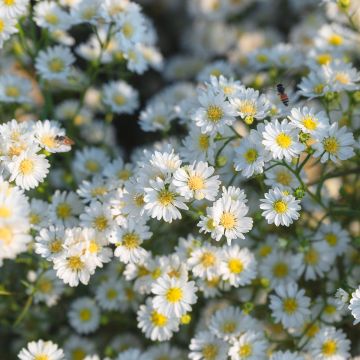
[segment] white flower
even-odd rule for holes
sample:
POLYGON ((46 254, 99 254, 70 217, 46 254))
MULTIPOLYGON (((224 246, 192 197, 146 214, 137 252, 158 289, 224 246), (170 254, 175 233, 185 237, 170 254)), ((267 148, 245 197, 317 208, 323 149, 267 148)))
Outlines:
POLYGON ((338 311, 341 311, 345 310, 348 306, 349 300, 349 295, 346 291, 341 288, 338 288, 335 294, 335 299, 338 311))
POLYGON ((13 158, 13 160, 8 163, 7 166, 11 175, 9 181, 14 181, 17 185, 26 190, 32 189, 36 187, 44 180, 47 175, 49 170, 50 165, 44 154, 37 154, 38 148, 35 146, 24 151, 18 156, 13 158))
POLYGON ((166 341, 172 338, 174 332, 177 332, 179 327, 179 320, 172 316, 167 316, 163 313, 154 309, 151 298, 148 298, 145 305, 141 305, 137 314, 138 327, 140 328, 145 335, 145 337, 150 339, 153 341, 166 341))
POLYGON ((330 87, 326 78, 323 68, 322 68, 315 71, 311 71, 307 77, 303 77, 299 85, 298 84, 299 90, 299 94, 300 94, 311 99, 312 98, 321 97, 325 95, 329 90, 330 92, 330 87))
POLYGON ((57 45, 59 46, 50 47, 45 50, 40 51, 36 59, 35 67, 40 76, 47 80, 66 80, 70 74, 71 66, 75 62, 75 58, 71 52, 68 47, 57 45))
POLYGON ((329 86, 331 91, 337 92, 346 91, 354 91, 360 89, 360 73, 353 67, 351 63, 346 63, 340 60, 337 60, 332 63, 324 67, 324 73, 328 80, 329 86))
POLYGON ((257 264, 254 255, 246 248, 240 249, 238 245, 233 245, 230 247, 223 249, 222 259, 219 270, 221 276, 223 280, 228 281, 232 286, 237 287, 246 285, 250 283, 256 276, 256 268, 257 264))
POLYGON ((103 102, 110 107, 112 111, 118 114, 133 114, 139 105, 138 92, 131 86, 124 81, 112 81, 104 85, 102 90, 103 94, 103 102))
POLYGON ((3 46, 3 43, 10 38, 11 35, 19 31, 16 27, 16 21, 17 20, 12 17, 8 17, 6 14, 2 13, 0 15, 0 50, 3 46))
POLYGON ((143 131, 149 132, 160 131, 158 130, 167 131, 170 129, 171 121, 175 119, 175 113, 173 107, 169 105, 160 99, 156 99, 149 102, 144 110, 141 111, 140 116, 140 121, 139 123, 143 131))
POLYGON ((232 105, 236 112, 236 115, 240 116, 247 124, 252 124, 255 118, 257 121, 266 117, 270 109, 270 103, 265 95, 259 95, 259 91, 255 90, 251 88, 241 88, 230 100, 231 105, 232 105))
POLYGON ((194 360, 205 360, 209 359, 216 360, 226 360, 227 358, 228 346, 226 342, 216 337, 208 331, 201 331, 194 336, 191 340, 189 347, 190 348, 189 359, 194 360))
POLYGON ((232 125, 235 120, 235 113, 232 106, 228 102, 223 94, 217 93, 210 89, 206 91, 202 90, 201 91, 198 97, 200 107, 196 110, 192 116, 192 118, 195 122, 197 126, 201 128, 201 132, 204 133, 214 135, 218 132, 224 132, 224 125, 232 125))
POLYGON ((70 26, 70 19, 69 15, 66 11, 62 10, 60 6, 56 2, 52 1, 43 1, 37 3, 34 7, 34 20, 39 27, 48 29, 51 31, 55 31, 60 29, 65 30, 70 26))
POLYGON ((10 0, 12 1, 6 0, 0 0, 0 8, 2 13, 9 18, 16 18, 22 15, 26 12, 27 7, 29 3, 29 0, 10 0))
POLYGON ((50 341, 37 340, 37 342, 33 341, 27 344, 27 348, 23 348, 18 355, 19 360, 36 360, 40 359, 53 360, 60 360, 65 359, 64 355, 63 350, 58 347, 58 345, 50 341))
POLYGON ((283 120, 281 123, 276 119, 275 121, 266 125, 263 134, 263 144, 267 150, 271 151, 274 159, 278 159, 280 160, 284 159, 290 162, 292 158, 297 156, 306 148, 303 144, 298 141, 298 137, 299 131, 295 128, 289 124, 287 120, 283 120))
POLYGON ((96 300, 99 305, 101 309, 108 310, 117 310, 120 308, 120 304, 123 299, 124 295, 123 294, 124 290, 121 282, 116 279, 111 279, 111 278, 104 281, 97 287, 96 292, 96 300))
POLYGON ((98 10, 101 6, 101 0, 81 0, 77 2, 72 6, 71 11, 71 18, 73 24, 77 24, 85 22, 95 25, 97 24, 98 16, 98 10))
MULTIPOLYGON (((300 186, 300 182, 293 172, 291 172, 286 166, 278 165, 273 167, 269 169, 265 172, 265 178, 264 182, 267 186, 272 187, 276 187, 284 191, 289 191, 296 188, 300 186)), ((306 179, 306 173, 302 170, 300 173, 301 179, 306 179)))
POLYGON ((238 338, 233 342, 229 350, 229 355, 231 360, 263 360, 268 359, 266 355, 268 344, 264 336, 261 332, 257 333, 252 331, 249 331, 244 333, 238 338))
POLYGON ((281 225, 288 226, 293 223, 293 221, 299 219, 299 211, 301 208, 300 204, 300 200, 296 200, 294 196, 288 195, 284 192, 283 192, 278 188, 270 189, 269 192, 264 194, 265 198, 259 200, 263 203, 259 206, 263 210, 262 214, 266 219, 269 224, 273 224, 273 223, 277 226, 281 225))
POLYGON ((63 244, 65 240, 65 232, 62 226, 59 227, 51 226, 48 229, 46 228, 41 229, 38 236, 34 239, 36 240, 35 247, 35 252, 50 261, 59 256, 64 252, 63 244))
POLYGON ((99 327, 100 323, 100 313, 99 309, 95 303, 94 300, 88 297, 82 297, 76 299, 71 305, 68 313, 69 323, 78 333, 83 334, 88 334, 93 332, 99 327))
POLYGON ((295 108, 291 109, 291 114, 289 118, 291 122, 305 133, 311 134, 318 131, 325 129, 329 126, 329 120, 324 111, 316 112, 312 109, 305 106, 302 108, 295 108))
POLYGON ((338 129, 338 123, 333 123, 332 125, 317 135, 317 142, 312 146, 315 150, 314 157, 321 157, 321 163, 325 163, 326 161, 330 160, 336 163, 350 158, 355 155, 354 150, 355 145, 355 141, 351 132, 347 132, 347 128, 345 126, 338 129))
POLYGON ((168 316, 174 316, 179 318, 191 310, 191 306, 197 301, 196 293, 197 289, 193 281, 188 282, 184 279, 170 278, 168 275, 159 277, 157 281, 152 286, 151 292, 156 296, 153 299, 153 305, 154 309, 168 316))
POLYGON ((145 193, 144 200, 146 204, 144 208, 148 211, 149 215, 153 218, 162 219, 166 222, 170 223, 174 220, 182 218, 179 209, 187 210, 188 208, 185 204, 182 197, 177 193, 175 187, 171 184, 169 185, 165 183, 159 178, 156 181, 150 180, 150 186, 152 187, 145 188, 145 193))
POLYGON ((281 322, 285 328, 297 328, 302 326, 307 318, 311 313, 309 309, 310 303, 310 298, 305 296, 305 291, 302 289, 298 290, 298 287, 296 283, 289 283, 286 285, 280 285, 275 288, 276 295, 270 295, 270 308, 272 311, 272 315, 277 323, 281 322))
POLYGON ((201 161, 187 166, 184 166, 176 170, 174 174, 172 183, 176 188, 180 195, 184 196, 186 200, 194 198, 198 200, 207 199, 213 201, 217 195, 220 181, 218 180, 219 176, 214 174, 215 169, 204 162, 201 161))
POLYGON ((325 327, 320 330, 310 342, 308 347, 312 358, 315 360, 344 360, 349 359, 350 342, 342 330, 338 330, 333 327, 325 327))
POLYGON ((352 293, 350 301, 350 306, 349 304, 348 308, 351 312, 351 313, 355 320, 354 321, 354 325, 358 324, 360 321, 360 286, 356 291, 352 293))
POLYGON ((0 101, 8 103, 28 103, 32 102, 30 96, 30 92, 32 87, 30 81, 26 78, 14 75, 5 74, 0 77, 0 101))

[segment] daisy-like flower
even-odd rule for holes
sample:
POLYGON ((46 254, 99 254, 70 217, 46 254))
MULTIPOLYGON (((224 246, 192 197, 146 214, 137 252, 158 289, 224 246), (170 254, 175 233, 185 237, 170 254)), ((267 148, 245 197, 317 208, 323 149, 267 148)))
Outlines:
POLYGON ((314 157, 321 157, 321 163, 325 163, 326 161, 330 160, 336 163, 350 158, 355 155, 354 149, 355 141, 352 133, 347 131, 347 129, 345 126, 338 129, 338 123, 333 123, 330 127, 320 132, 317 136, 318 141, 312 146, 315 150, 314 157))
POLYGON ((8 168, 11 175, 9 181, 14 181, 17 185, 26 190, 32 189, 38 186, 38 184, 42 182, 48 174, 50 165, 44 154, 37 154, 38 148, 35 146, 24 151, 18 156, 13 158, 7 165, 8 168))
POLYGON ((176 170, 174 174, 172 183, 176 188, 180 195, 184 196, 187 201, 193 198, 199 200, 206 199, 212 201, 214 201, 217 195, 220 184, 219 177, 218 175, 213 175, 215 170, 214 168, 210 166, 205 162, 200 161, 187 166, 184 166, 176 170))
POLYGON ((169 317, 174 316, 179 318, 186 313, 191 311, 191 307, 197 300, 196 292, 197 288, 193 281, 188 282, 186 279, 171 278, 166 275, 158 278, 158 279, 152 286, 151 291, 155 296, 153 299, 153 305, 154 309, 169 317))
POLYGON ((26 12, 27 7, 29 3, 29 0, 0 0, 0 8, 4 14, 6 16, 10 18, 14 18, 18 17, 22 15, 26 12))
POLYGON ((241 90, 243 89, 243 86, 240 81, 235 80, 232 78, 228 79, 226 78, 222 75, 219 76, 221 77, 211 76, 210 79, 210 84, 209 84, 212 88, 218 92, 222 92, 225 97, 230 98, 231 98, 241 90))
POLYGON ((350 341, 346 337, 343 331, 334 327, 325 327, 320 330, 310 342, 308 348, 310 352, 312 358, 316 360, 344 360, 349 359, 350 341))
POLYGON ((138 93, 135 89, 124 81, 113 81, 104 85, 102 90, 103 94, 103 101, 106 105, 110 107, 112 111, 118 114, 133 114, 138 107, 139 106, 138 93))
POLYGON ((65 240, 65 232, 63 226, 54 227, 56 226, 50 226, 48 229, 46 228, 41 229, 38 236, 34 239, 36 240, 35 245, 35 252, 45 258, 49 261, 51 261, 58 256, 62 255, 64 251, 63 244, 65 240))
POLYGON ((192 338, 189 347, 190 351, 189 355, 189 359, 194 360, 205 360, 209 359, 216 360, 223 360, 227 359, 228 346, 226 342, 218 338, 208 331, 201 331, 192 338))
POLYGON ((341 288, 338 288, 335 294, 335 300, 338 312, 339 311, 343 311, 348 307, 349 301, 349 295, 346 291, 341 288))
POLYGON ((82 297, 76 299, 71 305, 68 314, 69 323, 78 333, 83 334, 88 334, 94 332, 98 327, 100 323, 100 311, 92 298, 86 297, 82 297))
POLYGON ((223 280, 228 281, 232 286, 237 287, 249 284, 256 276, 256 268, 257 264, 254 255, 246 248, 240 249, 238 245, 232 245, 232 246, 223 250, 222 259, 219 270, 221 276, 223 280))
POLYGON ((278 159, 281 160, 285 158, 287 161, 291 161, 292 157, 298 156, 306 147, 301 143, 298 140, 299 131, 295 128, 289 124, 287 120, 280 122, 276 119, 275 121, 266 125, 263 134, 263 140, 262 142, 266 149, 272 153, 274 159, 278 159))
MULTIPOLYGON (((47 226, 49 221, 48 216, 48 203, 45 201, 33 198, 32 200, 31 198, 30 209, 31 207, 29 216, 30 222, 31 227, 36 230, 39 230, 47 226)), ((0 199, 0 203, 1 205, 1 201, 0 199)))
POLYGON ((58 347, 58 345, 50 341, 38 340, 37 342, 33 341, 27 344, 27 347, 22 349, 18 355, 19 360, 37 360, 41 359, 52 360, 61 360, 65 359, 64 354, 62 349, 58 347))
POLYGON ((154 181, 150 180, 150 187, 145 188, 145 194, 144 199, 145 203, 146 203, 144 207, 152 218, 162 219, 166 222, 170 223, 174 220, 182 218, 179 209, 187 210, 188 208, 185 204, 183 198, 176 191, 175 187, 171 184, 167 184, 159 178, 154 181))
POLYGON ((252 331, 244 332, 240 337, 235 339, 231 346, 229 350, 229 355, 231 360, 264 360, 267 358, 266 355, 268 344, 264 336, 261 332, 257 333, 252 331))
POLYGON ((354 325, 358 324, 360 321, 360 286, 356 291, 352 293, 350 301, 350 306, 349 304, 348 308, 351 312, 351 313, 355 320, 354 321, 354 325))
POLYGON ((167 131, 170 129, 171 122, 174 120, 176 115, 174 111, 173 107, 164 102, 160 99, 154 99, 148 103, 145 109, 141 111, 140 116, 140 121, 139 123, 143 131, 149 132, 160 131, 158 130, 167 131))
POLYGON ((51 203, 49 207, 49 216, 51 224, 69 227, 77 225, 79 221, 77 216, 81 214, 83 210, 83 205, 80 199, 76 193, 56 190, 52 198, 51 203))
POLYGON ((324 73, 328 81, 331 91, 339 92, 344 91, 354 91, 360 89, 360 73, 353 67, 351 63, 346 63, 340 60, 335 61, 335 62, 324 67, 324 73))
POLYGON ((100 0, 81 0, 77 2, 71 8, 71 18, 73 24, 88 23, 95 25, 97 24, 98 16, 98 10, 101 6, 100 0))
POLYGON ((3 46, 3 43, 10 38, 11 35, 17 32, 19 31, 16 27, 16 19, 12 17, 8 17, 6 14, 2 13, 0 15, 0 50, 3 46))
POLYGON ((229 195, 223 195, 223 197, 213 203, 213 223, 212 225, 215 229, 211 236, 218 241, 224 236, 230 246, 232 240, 237 238, 244 239, 244 233, 248 232, 252 229, 253 223, 252 218, 246 216, 249 210, 245 203, 238 201, 234 201, 229 195))
POLYGON ((266 117, 271 107, 269 102, 265 95, 260 95, 258 91, 251 88, 241 88, 230 100, 230 102, 236 111, 236 115, 240 116, 244 120, 246 124, 252 124, 255 118, 257 121, 266 117))
POLYGON ((28 79, 11 74, 12 75, 6 74, 0 76, 0 101, 8 103, 28 103, 32 101, 30 97, 31 83, 28 79))
POLYGON ((224 125, 232 125, 235 120, 235 112, 233 108, 222 93, 216 93, 211 89, 207 90, 200 90, 200 93, 198 97, 198 100, 201 106, 193 113, 192 118, 195 122, 197 126, 201 128, 201 132, 212 135, 216 134, 218 132, 224 132, 224 125))
POLYGON ((47 29, 51 31, 55 31, 60 29, 65 30, 69 27, 70 23, 70 19, 69 15, 66 11, 62 10, 60 6, 56 2, 52 1, 44 1, 37 3, 34 7, 34 20, 39 27, 47 29))
POLYGON ((109 240, 116 245, 116 247, 114 255, 119 258, 120 261, 126 264, 130 262, 134 263, 138 263, 146 257, 148 253, 145 249, 141 247, 142 242, 150 238, 152 234, 149 230, 149 227, 144 223, 140 221, 136 221, 130 218, 126 223, 124 227, 118 227, 111 235, 109 240))
POLYGON ((123 299, 123 294, 124 290, 121 283, 116 279, 111 278, 105 281, 104 281, 97 287, 95 296, 100 308, 106 310, 117 310, 120 308, 120 304, 123 299))
POLYGON ((340 224, 336 222, 332 222, 331 224, 322 224, 319 229, 319 231, 315 237, 315 241, 321 241, 328 249, 330 251, 337 255, 341 255, 347 250, 350 239, 349 234, 340 224))
POLYGON ((298 86, 299 90, 299 94, 310 99, 324 96, 329 90, 330 92, 330 87, 328 81, 326 77, 323 69, 322 68, 315 71, 311 71, 307 77, 303 77, 299 85, 298 86))
POLYGON ((190 269, 195 276, 202 278, 211 279, 217 277, 219 274, 219 269, 221 258, 221 253, 217 247, 209 245, 204 244, 201 248, 194 249, 188 259, 187 263, 190 269))
MULTIPOLYGON (((296 176, 286 167, 281 165, 277 165, 269 169, 265 173, 265 178, 264 182, 267 186, 272 187, 276 187, 284 191, 294 189, 301 185, 296 176)), ((302 179, 306 179, 306 175, 304 171, 301 171, 300 175, 302 179)))
POLYGON ((66 80, 70 74, 71 67, 75 61, 75 58, 69 49, 70 48, 60 45, 51 47, 44 50, 40 51, 36 59, 35 66, 36 70, 44 79, 49 80, 66 80))
POLYGON ((312 133, 326 129, 329 125, 329 120, 326 115, 325 111, 316 112, 312 109, 305 106, 302 108, 293 108, 289 117, 290 121, 297 127, 305 133, 313 134, 312 133))
POLYGON ((309 308, 310 304, 310 298, 305 295, 305 291, 302 289, 298 289, 297 283, 289 283, 286 285, 280 285, 275 288, 276 295, 270 295, 270 308, 272 311, 272 315, 277 323, 281 322, 285 328, 297 328, 303 325, 303 324, 311 312, 309 308))
POLYGON ((300 217, 299 211, 301 208, 300 204, 300 200, 295 199, 295 197, 287 194, 278 188, 270 189, 269 192, 264 194, 265 199, 260 199, 261 202, 260 207, 263 211, 262 214, 266 219, 269 224, 273 224, 273 223, 277 226, 283 225, 288 226, 292 224, 294 220, 296 220, 300 217))
POLYGON ((234 161, 235 171, 241 171, 243 176, 248 178, 254 175, 259 174, 263 172, 263 168, 266 162, 270 160, 271 156, 268 152, 265 152, 261 137, 258 131, 254 130, 251 130, 249 135, 241 141, 239 146, 235 150, 236 155, 234 161))
POLYGON ((145 305, 141 305, 137 314, 138 327, 140 328, 145 335, 145 337, 150 339, 153 341, 166 341, 172 338, 174 332, 177 332, 179 327, 179 320, 172 316, 167 316, 163 313, 154 309, 151 298, 148 298, 145 305))

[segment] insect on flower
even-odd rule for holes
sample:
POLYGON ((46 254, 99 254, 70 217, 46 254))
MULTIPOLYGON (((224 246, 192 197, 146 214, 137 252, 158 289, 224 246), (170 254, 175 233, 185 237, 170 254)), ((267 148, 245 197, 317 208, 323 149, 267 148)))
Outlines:
POLYGON ((278 95, 280 99, 285 106, 288 106, 289 102, 289 100, 288 96, 285 91, 285 86, 284 88, 283 84, 280 83, 276 85, 278 93, 278 95))
POLYGON ((56 135, 55 137, 55 141, 60 145, 66 145, 71 146, 75 144, 75 142, 67 136, 61 135, 56 135))

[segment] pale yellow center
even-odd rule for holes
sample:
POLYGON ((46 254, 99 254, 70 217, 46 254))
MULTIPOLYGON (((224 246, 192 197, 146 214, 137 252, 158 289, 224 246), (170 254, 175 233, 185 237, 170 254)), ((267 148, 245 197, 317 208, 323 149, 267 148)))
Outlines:
POLYGON ((265 257, 270 254, 272 250, 271 246, 267 245, 265 245, 261 247, 259 251, 259 254, 261 257, 265 257))
POLYGON ((218 354, 218 348, 216 345, 212 344, 207 344, 203 347, 202 352, 202 356, 204 360, 215 360, 218 354))
POLYGON ((277 182, 284 186, 289 186, 291 183, 292 177, 290 173, 285 171, 280 171, 276 174, 276 178, 277 182))
POLYGON ((223 115, 223 110, 218 106, 214 105, 210 105, 207 109, 207 118, 211 121, 215 123, 216 123, 222 119, 223 115))
POLYGON ((319 54, 316 59, 317 59, 318 64, 322 65, 326 65, 330 63, 332 59, 332 58, 331 54, 327 53, 323 53, 325 54, 319 54))
POLYGON ((329 44, 334 46, 338 46, 342 45, 343 41, 343 39, 340 35, 334 34, 330 36, 328 40, 329 44))
POLYGON ((111 288, 107 290, 106 296, 108 300, 114 300, 117 296, 117 291, 114 289, 111 288))
POLYGON ((142 194, 137 194, 134 198, 134 200, 135 204, 139 207, 143 206, 145 203, 144 199, 144 195, 142 194))
POLYGON ((127 22, 123 25, 122 31, 125 37, 130 38, 132 37, 134 33, 134 29, 131 23, 127 22))
POLYGON ((329 153, 331 154, 335 154, 337 153, 339 148, 339 144, 336 138, 334 137, 329 137, 323 140, 323 142, 324 150, 329 153))
POLYGON ((57 15, 55 14, 49 13, 45 15, 44 18, 46 22, 52 25, 57 25, 59 23, 59 19, 57 15))
POLYGON ((324 89, 324 85, 322 84, 316 84, 313 89, 314 93, 319 94, 321 94, 322 93, 324 89))
POLYGON ((224 323, 222 327, 222 331, 226 334, 233 333, 235 331, 236 327, 236 323, 232 321, 228 321, 224 323))
POLYGON ((240 346, 239 351, 238 353, 240 357, 245 358, 246 358, 252 355, 253 350, 252 349, 252 345, 248 343, 245 344, 240 346))
POLYGON ((41 219, 40 215, 35 213, 30 213, 29 219, 31 224, 34 225, 36 225, 40 223, 41 219))
POLYGON ((71 208, 69 204, 64 202, 63 203, 59 203, 56 209, 57 216, 62 219, 66 219, 71 216, 71 208))
POLYGON ((310 248, 306 253, 304 257, 305 263, 309 265, 316 265, 318 262, 319 255, 317 251, 313 248, 310 248))
POLYGON ((324 313, 328 315, 332 315, 336 313, 337 311, 336 307, 334 305, 328 304, 327 304, 324 309, 324 313))
POLYGON ((3 3, 8 6, 10 6, 14 5, 16 0, 3 0, 3 3))
POLYGON ((247 163, 250 164, 254 163, 256 160, 258 156, 258 153, 256 149, 249 149, 244 153, 244 157, 247 163))
POLYGON ((276 212, 281 214, 286 212, 288 208, 287 203, 281 200, 278 200, 274 202, 273 207, 276 212))
POLYGON ((100 167, 99 163, 94 160, 87 160, 85 164, 85 168, 89 171, 94 173, 99 171, 100 169, 100 167))
POLYGON ((204 183, 203 179, 199 176, 193 175, 195 176, 190 176, 188 180, 188 185, 189 189, 193 191, 200 190, 204 188, 204 183))
POLYGON ((57 253, 61 251, 62 247, 62 242, 59 240, 55 240, 51 242, 49 246, 49 249, 51 253, 57 253))
POLYGON ((256 60, 261 63, 266 63, 268 60, 268 56, 264 54, 259 54, 256 56, 256 60))
POLYGON ((201 258, 201 264, 205 267, 210 267, 214 265, 216 260, 216 258, 213 253, 209 252, 204 252, 201 258))
POLYGON ((12 213, 10 209, 9 208, 4 206, 0 206, 0 218, 8 218, 10 217, 12 213))
POLYGON ((322 351, 323 355, 327 356, 331 356, 335 354, 337 351, 337 345, 336 341, 332 340, 328 340, 324 342, 322 346, 322 351))
POLYGON ((325 239, 330 246, 334 246, 336 245, 338 240, 336 235, 333 233, 329 233, 325 235, 325 239))
POLYGON ((95 241, 91 241, 89 245, 88 249, 91 254, 95 254, 99 252, 99 246, 95 241))
POLYGON ((283 278, 287 276, 289 271, 288 266, 287 264, 282 262, 277 262, 273 267, 273 273, 275 277, 279 278, 283 278))
POLYGON ((276 138, 276 143, 282 148, 286 149, 290 147, 292 143, 292 137, 285 133, 280 133, 276 138))
POLYGON ((63 71, 65 66, 65 65, 62 59, 60 58, 54 58, 48 62, 48 67, 51 71, 55 73, 59 73, 63 71))
POLYGON ((296 299, 294 298, 288 298, 283 301, 283 308, 284 312, 288 314, 289 315, 293 314, 298 308, 298 304, 296 299))
POLYGON ((101 196, 106 194, 107 192, 107 191, 106 187, 98 186, 100 187, 93 188, 91 191, 91 195, 95 197, 97 196, 101 196))
POLYGON ((18 97, 20 95, 20 91, 19 88, 18 88, 14 86, 8 86, 5 90, 5 92, 6 96, 16 98, 14 97, 18 97))
POLYGON ((91 318, 91 310, 87 308, 84 308, 83 310, 82 308, 79 314, 79 318, 80 316, 81 321, 86 322, 90 320, 91 318))
POLYGON ((200 150, 205 151, 209 148, 209 136, 205 134, 201 134, 198 139, 198 143, 200 150))
POLYGON ((175 196, 172 192, 166 189, 164 189, 160 191, 158 195, 158 201, 159 201, 161 205, 165 206, 169 206, 173 201, 175 196))
POLYGON ((71 270, 75 271, 80 270, 83 268, 84 264, 81 260, 79 256, 72 256, 68 258, 68 264, 71 270))
POLYGON ((177 287, 172 287, 174 288, 169 288, 166 293, 166 298, 168 302, 173 303, 179 302, 183 297, 183 293, 182 289, 177 287))
POLYGON ((166 326, 167 322, 168 322, 168 318, 164 315, 156 311, 152 311, 151 316, 151 322, 157 327, 162 327, 166 326))
POLYGON ((94 227, 99 231, 104 231, 108 226, 108 221, 106 217, 104 216, 100 216, 96 218, 95 218, 93 222, 94 227))
POLYGON ((113 99, 114 103, 119 106, 124 105, 126 102, 126 98, 123 96, 119 94, 115 95, 114 94, 113 99))
POLYGON ((37 286, 41 293, 47 294, 51 292, 53 288, 52 282, 49 279, 43 278, 38 282, 38 284, 37 286))
POLYGON ((34 167, 34 162, 32 160, 28 159, 25 159, 21 161, 19 167, 20 172, 24 175, 28 175, 29 174, 33 171, 34 167))
POLYGON ((128 249, 134 249, 138 247, 140 242, 139 236, 137 234, 133 233, 128 233, 123 236, 123 245, 128 249))
POLYGON ((231 273, 238 274, 242 272, 244 268, 243 262, 239 259, 235 258, 228 260, 228 267, 231 273))
POLYGON ((0 33, 2 33, 4 31, 5 27, 5 22, 4 21, 0 19, 0 33))
POLYGON ((256 108, 255 104, 252 101, 246 100, 242 102, 241 103, 238 107, 239 111, 247 116, 251 116, 253 117, 256 113, 256 108))
POLYGON ((56 142, 54 136, 49 135, 45 135, 41 137, 41 143, 47 147, 50 148, 54 148, 56 146, 56 142))
POLYGON ((350 78, 348 74, 343 72, 340 72, 335 75, 335 80, 341 84, 345 85, 350 83, 350 78))
POLYGON ((317 127, 317 119, 311 116, 306 116, 308 117, 304 117, 302 121, 304 127, 309 130, 311 131, 316 129, 317 127))
POLYGON ((122 180, 128 180, 130 178, 131 174, 131 172, 129 170, 125 169, 118 171, 118 178, 122 180))
POLYGON ((42 354, 38 354, 34 356, 34 360, 49 360, 51 359, 47 356, 49 355, 42 354))
POLYGON ((3 226, 4 227, 0 227, 0 240, 6 245, 10 245, 13 239, 13 236, 11 228, 3 226))
POLYGON ((236 223, 236 219, 234 215, 232 213, 228 212, 224 212, 220 219, 220 223, 225 229, 230 230, 228 229, 233 229, 236 223))

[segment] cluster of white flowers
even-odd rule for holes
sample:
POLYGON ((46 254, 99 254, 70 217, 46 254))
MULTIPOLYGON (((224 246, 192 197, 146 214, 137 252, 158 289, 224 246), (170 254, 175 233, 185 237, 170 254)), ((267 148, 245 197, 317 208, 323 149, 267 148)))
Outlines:
POLYGON ((278 24, 279 11, 273 2, 220 0, 157 1, 103 0, 0 0, 0 237, 0 310, 4 312, 0 320, 4 357, 25 360, 324 360, 359 359, 360 287, 360 223, 359 219, 360 129, 360 73, 357 69, 360 53, 360 2, 356 0, 283 0, 295 23, 278 24), (156 27, 160 31, 159 43, 167 54, 181 49, 165 61, 157 47, 156 27))

